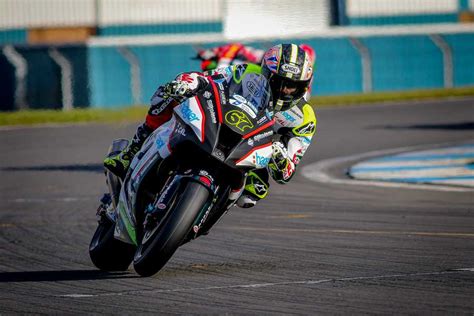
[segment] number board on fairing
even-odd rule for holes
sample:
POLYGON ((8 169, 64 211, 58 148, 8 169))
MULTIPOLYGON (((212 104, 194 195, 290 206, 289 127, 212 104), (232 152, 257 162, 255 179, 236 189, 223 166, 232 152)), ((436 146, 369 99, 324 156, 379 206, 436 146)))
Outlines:
POLYGON ((242 132, 253 129, 254 125, 250 118, 247 115, 247 114, 242 111, 238 110, 231 110, 226 113, 225 118, 226 123, 230 125, 235 127, 242 132))

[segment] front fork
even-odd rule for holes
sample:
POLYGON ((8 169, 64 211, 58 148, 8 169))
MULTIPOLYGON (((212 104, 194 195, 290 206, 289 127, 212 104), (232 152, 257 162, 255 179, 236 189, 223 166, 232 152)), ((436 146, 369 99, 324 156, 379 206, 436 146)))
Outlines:
MULTIPOLYGON (((112 203, 115 209, 118 203, 120 192, 122 185, 122 181, 118 177, 107 170, 105 170, 106 180, 110 195, 112 203)), ((109 148, 107 155, 109 157, 113 156, 121 152, 127 148, 129 141, 125 139, 117 139, 112 142, 109 148)))
POLYGON ((196 238, 201 228, 206 221, 211 211, 218 200, 219 186, 215 184, 214 178, 209 171, 201 169, 191 169, 181 173, 176 173, 171 175, 156 198, 154 202, 150 203, 145 209, 145 219, 143 225, 144 230, 150 230, 159 225, 176 201, 181 190, 186 183, 190 181, 197 182, 207 188, 210 192, 208 200, 205 204, 195 220, 190 235, 186 238, 187 240, 196 238))

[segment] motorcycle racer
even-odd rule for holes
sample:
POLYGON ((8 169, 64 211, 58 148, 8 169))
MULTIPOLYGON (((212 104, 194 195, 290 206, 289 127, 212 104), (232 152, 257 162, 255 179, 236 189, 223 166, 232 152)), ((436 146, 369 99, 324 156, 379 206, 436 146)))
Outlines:
MULTIPOLYGON (((248 63, 261 64, 265 51, 263 50, 239 43, 231 43, 211 48, 198 51, 196 58, 201 60, 201 67, 202 71, 208 71, 237 64, 248 63)), ((309 45, 304 43, 299 45, 307 54, 314 72, 314 66, 316 59, 316 55, 314 49, 309 45)), ((309 87, 304 99, 309 100, 311 93, 311 82, 309 87)))
POLYGON ((269 187, 269 173, 277 183, 283 184, 288 183, 295 173, 296 167, 300 162, 311 142, 316 130, 317 120, 313 109, 306 99, 313 77, 314 56, 310 56, 303 48, 294 44, 281 44, 270 48, 265 54, 262 61, 262 73, 269 73, 270 85, 272 90, 275 124, 274 128, 276 133, 280 135, 280 139, 273 142, 273 156, 267 170, 261 169, 251 172, 247 180, 244 191, 236 203, 241 207, 253 207, 257 201, 267 196, 269 187))
POLYGON ((244 45, 240 43, 232 43, 212 48, 198 51, 196 58, 201 60, 201 67, 202 71, 207 71, 238 64, 249 63, 260 64, 264 54, 265 50, 258 49, 253 47, 244 45))
MULTIPOLYGON (((248 174, 246 181, 241 187, 232 191, 229 197, 230 205, 236 200, 238 205, 245 208, 254 206, 257 201, 267 196, 269 187, 269 174, 277 183, 286 184, 293 176, 296 168, 310 144, 316 128, 316 117, 312 108, 307 102, 304 97, 310 86, 313 75, 312 61, 307 53, 300 47, 294 44, 280 44, 269 49, 264 55, 261 66, 261 72, 269 82, 272 92, 275 126, 275 133, 279 135, 279 139, 274 141, 272 146, 273 154, 267 169, 259 169, 248 174)), ((144 123, 139 126, 129 145, 123 152, 104 160, 104 166, 119 177, 124 178, 131 161, 149 135, 155 130, 170 120, 173 112, 173 108, 186 99, 195 95, 212 80, 231 80, 236 72, 244 72, 247 64, 241 64, 218 69, 204 73, 193 72, 180 74, 172 81, 158 88, 151 100, 151 105, 144 123)))

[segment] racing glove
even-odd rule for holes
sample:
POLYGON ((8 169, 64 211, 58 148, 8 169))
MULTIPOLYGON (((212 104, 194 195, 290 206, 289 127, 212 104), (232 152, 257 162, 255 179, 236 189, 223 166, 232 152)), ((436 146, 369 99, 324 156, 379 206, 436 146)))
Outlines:
POLYGON ((285 184, 290 180, 294 173, 295 169, 295 165, 290 158, 287 150, 285 146, 281 142, 277 141, 272 144, 272 148, 273 152, 272 157, 268 165, 269 172, 275 181, 281 184, 285 184))
POLYGON ((164 85, 163 88, 164 96, 174 98, 178 100, 182 100, 196 95, 199 90, 203 88, 208 85, 208 80, 203 76, 198 73, 184 73, 177 76, 176 79, 164 85))

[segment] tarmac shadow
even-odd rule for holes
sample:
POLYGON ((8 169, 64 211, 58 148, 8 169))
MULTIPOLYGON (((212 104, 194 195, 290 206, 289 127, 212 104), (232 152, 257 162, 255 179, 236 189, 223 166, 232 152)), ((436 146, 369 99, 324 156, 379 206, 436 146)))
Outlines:
POLYGON ((0 169, 0 170, 5 171, 64 171, 69 172, 73 171, 78 172, 86 172, 103 173, 104 169, 103 164, 85 164, 81 165, 78 164, 74 165, 53 165, 37 166, 15 167, 5 167, 0 169))
POLYGON ((121 279, 138 278, 139 276, 130 273, 126 271, 122 272, 106 272, 98 270, 60 270, 54 271, 39 271, 17 272, 4 272, 0 273, 0 283, 21 282, 46 282, 69 281, 95 280, 102 279, 121 279))

